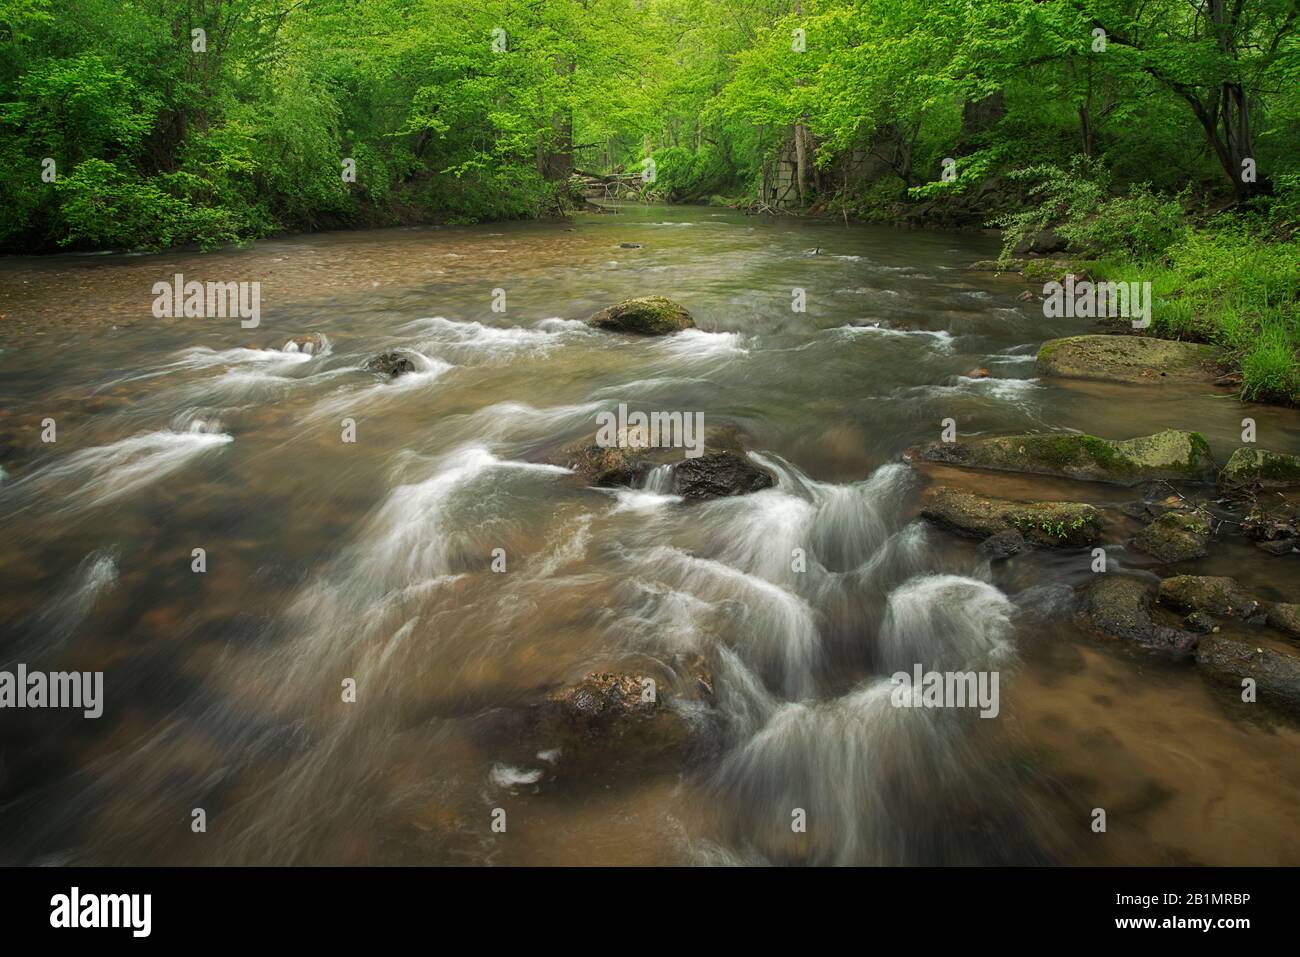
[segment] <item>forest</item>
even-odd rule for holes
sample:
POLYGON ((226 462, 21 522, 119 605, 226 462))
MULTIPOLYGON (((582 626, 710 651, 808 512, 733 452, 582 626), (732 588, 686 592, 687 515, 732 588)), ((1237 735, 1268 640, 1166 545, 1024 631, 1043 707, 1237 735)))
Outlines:
POLYGON ((1287 401, 1299 392, 1296 246, 1289 241, 1300 215, 1300 7, 1295 0, 958 0, 940 5, 906 0, 507 0, 0 0, 0 178, 7 201, 0 236, 3 250, 208 248, 287 232, 431 222, 464 223, 561 215, 579 205, 574 174, 622 174, 617 185, 633 198, 736 206, 769 215, 814 214, 888 223, 1005 228, 1008 254, 1050 225, 1050 240, 1120 276, 1139 262, 1156 275, 1157 324, 1166 334, 1215 341, 1240 360, 1248 396, 1287 401))

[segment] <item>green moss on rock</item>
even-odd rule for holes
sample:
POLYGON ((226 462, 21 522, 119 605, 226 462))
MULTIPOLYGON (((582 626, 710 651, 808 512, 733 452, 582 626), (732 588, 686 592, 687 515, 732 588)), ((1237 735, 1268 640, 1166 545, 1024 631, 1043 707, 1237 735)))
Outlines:
POLYGON ((1139 336, 1103 335, 1085 335, 1045 341, 1038 354, 1038 369, 1044 375, 1070 378, 1145 384, 1160 382, 1198 382, 1211 380, 1215 370, 1213 348, 1207 345, 1139 336))
POLYGON ((1234 451, 1219 476, 1219 485, 1227 490, 1253 486, 1271 488, 1283 488, 1300 487, 1300 456, 1274 452, 1262 449, 1242 447, 1234 451))
POLYGON ((1154 435, 1116 441, 1075 433, 1051 433, 976 439, 948 443, 938 442, 912 450, 909 456, 927 461, 966 467, 1047 475, 1128 485, 1150 480, 1212 481, 1217 470, 1204 436, 1194 432, 1167 430, 1154 435))
POLYGON ((693 318, 683 307, 668 298, 659 295, 629 299, 600 311, 587 320, 589 325, 603 330, 648 336, 666 335, 696 327, 693 318))

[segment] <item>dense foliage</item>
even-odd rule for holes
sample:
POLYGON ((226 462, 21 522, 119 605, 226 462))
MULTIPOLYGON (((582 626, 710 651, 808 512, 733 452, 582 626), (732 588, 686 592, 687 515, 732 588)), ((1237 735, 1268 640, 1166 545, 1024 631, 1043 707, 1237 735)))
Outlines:
POLYGON ((640 173, 653 157, 655 176, 641 192, 650 198, 734 203, 765 211, 819 210, 868 219, 1004 225, 1010 243, 1051 226, 1081 255, 1189 276, 1186 293, 1162 322, 1168 331, 1217 339, 1239 354, 1255 395, 1300 389, 1294 271, 1278 267, 1256 296, 1250 263, 1295 262, 1292 234, 1300 217, 1300 0, 720 0, 0 0, 0 247, 9 251, 214 245, 285 230, 548 215, 571 207, 576 171, 640 173), (1210 263, 1246 285, 1225 295, 1191 276, 1210 263), (1257 257, 1240 250, 1266 241, 1275 244, 1257 257))

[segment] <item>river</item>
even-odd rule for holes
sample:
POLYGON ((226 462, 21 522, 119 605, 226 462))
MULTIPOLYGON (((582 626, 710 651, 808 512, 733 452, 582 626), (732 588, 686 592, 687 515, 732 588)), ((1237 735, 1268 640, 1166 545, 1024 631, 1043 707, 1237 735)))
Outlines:
MULTIPOLYGON (((1090 637, 1071 623, 1071 589, 1091 576, 1087 553, 1036 552, 992 565, 974 547, 915 518, 922 489, 935 478, 987 493, 1122 505, 1132 489, 906 466, 900 454, 954 420, 961 435, 1072 428, 1116 439, 1173 428, 1203 431, 1221 462, 1238 444, 1243 414, 1257 418, 1261 447, 1300 448, 1296 415, 1193 389, 1038 380, 1033 357, 1043 339, 1091 330, 1086 320, 1046 319, 1018 280, 966 268, 997 253, 991 237, 745 216, 725 209, 632 206, 562 222, 354 231, 266 241, 249 250, 9 259, 0 263, 0 663, 104 672, 105 714, 9 710, 0 715, 0 864, 676 864, 729 863, 1014 864, 1300 864, 1300 734, 1294 723, 1247 707, 1194 671, 1090 637), (710 660, 721 720, 706 758, 552 778, 544 757, 521 764, 480 731, 484 716, 523 707, 590 671, 659 670, 685 652, 710 660), (686 505, 653 489, 588 489, 549 460, 621 402, 633 409, 702 412, 706 427, 735 426, 778 486, 749 496, 686 505), (938 668, 999 670, 1000 715, 892 708, 883 681, 916 660, 938 668), (155 318, 153 283, 185 279, 261 282, 260 325, 219 318, 155 318), (692 312, 700 329, 661 339, 632 339, 588 329, 581 320, 621 298, 669 295, 692 312), (418 358, 416 372, 387 382, 359 369, 368 356, 397 347, 418 358), (281 350, 291 336, 323 335, 317 354, 281 350), (792 549, 807 550, 807 571, 791 570, 792 549), (1093 832, 1093 809, 1107 809, 1107 832, 1093 832), (791 832, 794 808, 806 812, 807 833, 791 832)), ((1234 576, 1263 597, 1296 600, 1300 573, 1230 540, 1197 568, 1234 576)), ((1112 517, 1106 535, 1112 566, 1154 576, 1150 560, 1122 546, 1135 527, 1112 517)))

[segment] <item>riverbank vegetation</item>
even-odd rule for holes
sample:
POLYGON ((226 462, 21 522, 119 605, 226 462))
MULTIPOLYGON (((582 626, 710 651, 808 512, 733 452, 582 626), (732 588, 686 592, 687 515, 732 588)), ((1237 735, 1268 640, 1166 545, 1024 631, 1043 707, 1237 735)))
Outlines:
POLYGON ((578 203, 574 172, 643 174, 639 195, 658 200, 725 203, 773 213, 815 212, 856 220, 959 226, 1002 225, 1030 250, 1105 260, 1107 274, 1153 276, 1158 296, 1155 330, 1217 342, 1241 365, 1249 397, 1280 398, 1300 393, 1295 231, 1300 211, 1300 1, 962 0, 938 6, 909 0, 883 5, 844 0, 543 0, 0 0, 0 187, 7 199, 0 244, 6 252, 223 244, 278 232, 433 221, 470 222, 561 213, 578 203))

